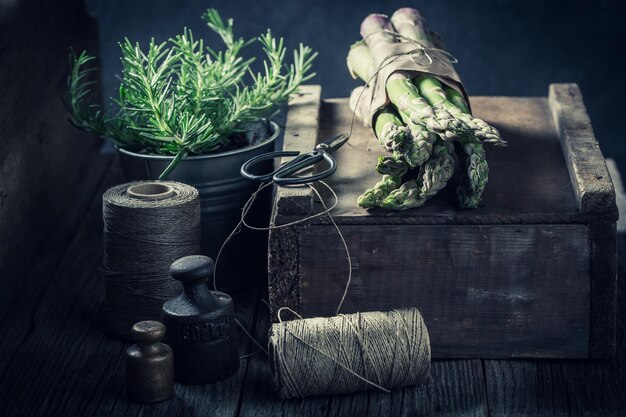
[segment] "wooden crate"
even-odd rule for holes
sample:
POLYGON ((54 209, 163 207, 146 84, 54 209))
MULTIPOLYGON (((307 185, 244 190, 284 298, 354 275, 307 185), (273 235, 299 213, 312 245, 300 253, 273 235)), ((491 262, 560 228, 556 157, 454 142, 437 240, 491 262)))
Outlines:
MULTIPOLYGON (((616 275, 616 221, 618 217, 613 186, 589 121, 579 89, 575 84, 552 84, 547 98, 475 97, 471 100, 476 115, 495 125, 509 142, 508 148, 486 147, 491 176, 481 208, 463 211, 456 206, 453 183, 423 207, 403 212, 365 211, 355 204, 359 194, 378 180, 373 166, 380 150, 368 129, 356 122, 350 142, 334 154, 338 162, 338 170, 328 181, 340 198, 332 213, 348 244, 353 267, 353 277, 342 312, 386 310, 411 306, 419 306, 428 325, 434 357, 499 357, 566 358, 605 357, 614 354, 616 275)), ((334 315, 345 286, 348 271, 346 255, 340 239, 327 217, 322 217, 303 224, 272 230, 269 242, 269 293, 273 319, 279 307, 288 306, 306 317, 334 315)), ((318 139, 350 130, 352 118, 347 99, 320 100, 320 87, 310 86, 290 104, 284 149, 310 151, 318 139)), ((272 221, 280 225, 322 210, 309 188, 279 188, 276 193, 272 221)))

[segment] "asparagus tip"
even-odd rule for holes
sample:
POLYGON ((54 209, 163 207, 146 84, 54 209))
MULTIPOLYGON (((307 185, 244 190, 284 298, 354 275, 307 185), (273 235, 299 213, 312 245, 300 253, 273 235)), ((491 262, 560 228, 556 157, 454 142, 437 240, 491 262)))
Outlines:
POLYGON ((374 13, 369 15, 363 20, 361 24, 360 31, 361 36, 365 39, 371 34, 378 31, 391 28, 391 24, 387 16, 383 14, 374 13))
POLYGON ((406 18, 411 21, 418 21, 423 20, 421 13, 417 9, 410 7, 402 7, 395 11, 390 19, 393 21, 397 20, 399 18, 406 18))

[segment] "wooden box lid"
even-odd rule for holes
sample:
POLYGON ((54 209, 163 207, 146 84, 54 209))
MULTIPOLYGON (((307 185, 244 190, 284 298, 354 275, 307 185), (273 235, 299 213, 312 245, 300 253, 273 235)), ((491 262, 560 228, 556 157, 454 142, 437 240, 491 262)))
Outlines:
MULTIPOLYGON (((333 214, 339 222, 356 223, 462 224, 586 222, 589 215, 599 215, 616 220, 615 194, 605 162, 593 133, 578 87, 574 84, 552 84, 548 97, 472 97, 472 105, 476 116, 497 127, 509 144, 505 147, 485 146, 490 173, 482 204, 477 210, 458 209, 455 193, 456 180, 452 180, 445 189, 422 207, 401 212, 381 210, 365 210, 357 206, 356 200, 364 190, 374 185, 381 178, 374 169, 378 155, 382 154, 382 149, 369 129, 353 118, 347 99, 332 99, 319 101, 320 90, 319 86, 307 86, 303 95, 295 99, 291 106, 285 136, 284 150, 310 151, 317 142, 338 133, 353 133, 347 144, 333 154, 338 163, 337 172, 326 181, 340 197, 333 214)), ((305 203, 301 198, 308 198, 314 203, 310 189, 280 189, 276 198, 299 200, 296 205, 283 202, 279 215, 303 216, 317 209, 305 203)))

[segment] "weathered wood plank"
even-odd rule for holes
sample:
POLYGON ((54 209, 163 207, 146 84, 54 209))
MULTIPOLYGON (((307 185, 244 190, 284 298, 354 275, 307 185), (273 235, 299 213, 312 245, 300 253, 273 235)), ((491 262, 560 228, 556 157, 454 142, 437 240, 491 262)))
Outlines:
MULTIPOLYGON (((572 416, 623 416, 626 411, 626 291, 626 235, 619 234, 619 267, 617 315, 616 326, 616 346, 615 355, 612 359, 563 362, 562 367, 572 416)), ((619 208, 622 213, 623 206, 619 208)))
POLYGON ((616 261, 615 222, 618 217, 615 192, 607 167, 601 152, 584 105, 582 95, 576 84, 551 84, 549 94, 550 110, 561 141, 562 148, 576 195, 580 213, 603 214, 603 219, 592 219, 590 231, 592 242, 591 263, 592 273, 591 324, 592 331, 590 346, 590 354, 595 357, 606 357, 614 354, 616 273, 616 261))
POLYGON ((481 360, 434 360, 432 367, 433 393, 433 416, 451 416, 484 417, 488 416, 488 407, 485 390, 484 374, 481 360))
POLYGON ((109 184, 120 175, 110 171, 114 158, 110 156, 93 159, 90 170, 85 174, 85 181, 73 196, 70 207, 66 210, 63 219, 48 236, 48 240, 40 254, 23 269, 21 276, 24 284, 20 290, 4 296, 10 301, 4 306, 6 311, 0 318, 0 326, 6 334, 12 336, 0 338, 0 378, 19 346, 32 332, 31 326, 25 324, 37 308, 40 300, 51 285, 53 278, 62 264, 67 247, 72 237, 67 232, 70 226, 76 234, 76 228, 83 219, 85 212, 94 199, 99 197, 109 184), (23 318, 16 321, 16 317, 23 318))
POLYGON ((593 220, 590 224, 591 260, 591 285, 590 316, 591 329, 590 340, 590 356, 600 358, 613 356, 615 351, 617 279, 617 257, 616 224, 614 220, 593 220))
POLYGON ((615 201, 615 194, 609 173, 595 136, 583 102, 582 94, 576 84, 551 84, 549 92, 549 103, 553 119, 560 138, 563 151, 568 168, 580 211, 584 213, 604 213, 614 215, 613 221, 617 219, 617 209, 615 201))
MULTIPOLYGON (((298 285, 290 278, 298 273, 297 258, 284 259, 284 253, 292 253, 297 250, 295 238, 303 225, 269 230, 268 272, 269 280, 269 294, 270 304, 274 307, 276 300, 280 299, 284 305, 296 306, 298 293, 298 285)), ((317 144, 321 96, 321 87, 316 85, 301 86, 300 94, 290 100, 284 137, 284 150, 303 152, 310 152, 317 144)), ((313 201, 313 194, 311 189, 306 187, 277 187, 270 222, 274 226, 286 223, 282 217, 286 214, 295 212, 302 213, 311 213, 313 201)), ((313 168, 302 171, 302 175, 310 175, 313 168)), ((281 163, 287 162, 285 158, 281 163)))
POLYGON ((607 167, 609 171, 614 187, 616 195, 616 203, 618 207, 620 214, 619 218, 617 222, 617 233, 626 233, 626 213, 624 213, 623 208, 626 208, 626 190, 622 179, 620 175, 619 170, 616 163, 614 159, 606 159, 607 167))
POLYGON ((326 416, 365 416, 369 417, 380 416, 424 416, 433 414, 433 384, 430 380, 429 382, 417 386, 395 389, 390 393, 386 393, 378 391, 372 391, 362 392, 351 395, 334 396, 330 398, 330 401, 326 416))
MULTIPOLYGON (((419 307, 428 326, 434 357, 586 357, 588 353, 589 327, 589 310, 581 307, 589 304, 589 247, 587 227, 580 225, 520 225, 514 228, 499 225, 487 226, 345 226, 341 229, 351 252, 353 271, 352 282, 341 312, 388 310, 394 308, 419 307)), ((307 317, 333 315, 344 289, 348 274, 346 256, 341 242, 332 227, 314 225, 303 231, 300 240, 300 284, 299 313, 307 317)))
POLYGON ((298 237, 300 233, 307 225, 300 224, 295 226, 275 229, 271 230, 269 234, 268 263, 268 289, 269 293, 268 297, 272 316, 275 320, 279 308, 284 306, 297 310, 299 303, 299 297, 300 291, 299 280, 293 278, 299 276, 299 258, 298 254, 300 250, 298 237), (294 254, 290 257, 285 257, 285 254, 294 254))
MULTIPOLYGON (((295 151, 303 153, 312 151, 318 140, 318 130, 320 114, 321 92, 321 85, 307 85, 301 87, 298 93, 290 100, 285 129, 283 150, 288 151, 295 151)), ((275 211, 278 216, 286 213, 301 212, 310 213, 313 194, 309 187, 278 187, 276 191, 276 204, 275 211)), ((300 171, 300 175, 311 175, 313 167, 300 171)), ((287 162, 290 158, 284 158, 280 163, 287 162)))
MULTIPOLYGON (((512 216, 504 215, 492 218, 493 221, 486 223, 484 219, 480 216, 460 218, 448 213, 448 215, 438 216, 394 217, 391 215, 384 217, 376 217, 374 221, 370 218, 362 216, 333 216, 338 225, 360 225, 364 226, 373 225, 478 225, 492 224, 496 225, 543 224, 588 224, 594 216, 573 213, 560 215, 516 215, 512 216)), ((281 216, 282 223, 286 223, 303 219, 303 215, 293 215, 289 216, 281 216)), ((318 190, 326 202, 332 202, 332 196, 322 185, 318 190)), ((331 224, 327 217, 323 216, 315 219, 314 223, 319 224, 331 224)), ((322 206, 316 202, 314 205, 314 210, 324 210, 322 206)))
POLYGON ((61 410, 69 400, 65 396, 73 397, 75 390, 78 398, 88 393, 74 376, 82 370, 89 372, 100 369, 102 376, 111 358, 111 348, 117 356, 124 349, 121 343, 113 347, 91 322, 97 321, 102 290, 98 272, 101 256, 101 193, 109 184, 102 183, 93 197, 77 234, 65 253, 61 265, 55 274, 48 278, 49 284, 28 316, 12 315, 6 318, 16 322, 13 326, 27 326, 29 333, 21 342, 6 369, 0 382, 0 402, 9 415, 34 415, 45 412, 53 415, 61 410), (99 357, 85 347, 92 343, 102 348, 99 357))
POLYGON ((53 231, 67 239, 73 228, 68 224, 69 229, 61 230, 57 226, 67 207, 68 196, 73 196, 101 142, 94 136, 80 132, 67 122, 68 114, 62 99, 65 95, 69 48, 88 49, 93 53, 97 47, 97 28, 95 20, 87 14, 82 0, 65 0, 53 2, 34 0, 17 0, 3 3, 0 9, 0 60, 4 65, 0 65, 0 128, 4 150, 0 156, 0 315, 6 312, 12 295, 18 290, 24 291, 30 284, 22 273, 24 263, 30 263, 38 254, 47 235, 53 231))
POLYGON ((569 416, 569 402, 563 373, 560 362, 554 361, 512 360, 484 360, 487 398, 489 406, 489 414, 495 416, 536 416, 565 417, 569 416))

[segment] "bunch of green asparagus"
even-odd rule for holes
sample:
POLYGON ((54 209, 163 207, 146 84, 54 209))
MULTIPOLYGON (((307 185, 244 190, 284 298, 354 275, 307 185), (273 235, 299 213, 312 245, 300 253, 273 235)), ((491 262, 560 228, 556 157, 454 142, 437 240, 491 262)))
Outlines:
MULTIPOLYGON (((457 163, 454 143, 457 142, 465 155, 465 171, 457 192, 460 207, 473 208, 478 206, 488 180, 488 167, 482 143, 505 144, 496 129, 482 120, 472 116, 464 96, 458 91, 442 83, 434 76, 422 74, 415 77, 412 72, 396 71, 387 79, 385 87, 389 104, 377 112, 372 123, 378 141, 387 152, 378 159, 376 169, 382 176, 381 180, 359 197, 358 204, 365 208, 378 207, 395 210, 403 210, 421 206, 445 186, 454 174, 457 163)), ((361 24, 361 40, 352 45, 347 58, 348 67, 352 75, 363 80, 367 85, 355 89, 351 96, 350 105, 357 116, 369 123, 370 113, 368 107, 372 91, 368 91, 379 70, 395 58, 389 45, 399 42, 412 42, 421 48, 434 48, 432 39, 418 11, 411 8, 403 8, 396 11, 390 19, 381 14, 370 14, 361 24)))

